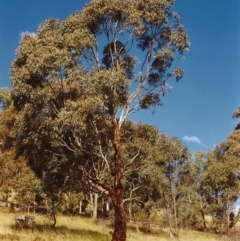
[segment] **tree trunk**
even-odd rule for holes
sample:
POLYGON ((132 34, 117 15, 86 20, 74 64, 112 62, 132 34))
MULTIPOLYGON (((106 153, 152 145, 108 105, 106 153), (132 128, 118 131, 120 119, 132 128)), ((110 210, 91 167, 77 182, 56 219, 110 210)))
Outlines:
POLYGON ((203 219, 203 225, 204 231, 207 229, 205 217, 203 210, 204 209, 199 210, 201 211, 202 221, 203 219))
POLYGON ((91 193, 93 192, 89 193, 90 199, 90 210, 92 218, 95 219, 97 218, 97 214, 98 202, 98 194, 96 193, 91 193))
POLYGON ((226 211, 227 219, 227 227, 226 234, 229 235, 230 227, 230 211, 228 206, 226 211))
POLYGON ((79 203, 79 214, 82 214, 82 199, 79 203))
POLYGON ((114 209, 115 211, 115 224, 114 231, 112 239, 112 241, 125 241, 126 239, 126 226, 125 217, 125 213, 124 209, 122 205, 118 206, 116 205, 114 209))
POLYGON ((51 214, 53 221, 52 228, 54 229, 56 226, 57 220, 56 219, 56 215, 55 206, 53 194, 52 193, 51 200, 51 214))
POLYGON ((97 219, 97 215, 98 205, 98 193, 94 193, 93 198, 93 213, 92 217, 93 219, 97 219))
POLYGON ((177 238, 178 234, 178 221, 177 212, 176 201, 176 197, 177 196, 173 195, 173 201, 174 215, 174 224, 175 228, 174 226, 175 232, 174 236, 176 236, 177 238))
POLYGON ((5 201, 5 207, 8 207, 9 205, 9 196, 8 192, 6 192, 5 201))
POLYGON ((92 218, 93 216, 93 195, 90 191, 89 195, 90 199, 89 198, 90 206, 90 214, 92 218))
POLYGON ((169 207, 169 206, 166 202, 165 204, 166 208, 165 210, 167 218, 168 226, 170 232, 169 233, 169 237, 172 238, 173 238, 174 234, 174 231, 172 225, 171 210, 169 207))
POLYGON ((109 211, 109 203, 107 199, 106 204, 106 212, 108 215, 109 211))
POLYGON ((130 200, 128 211, 129 217, 129 221, 130 223, 133 222, 132 208, 132 203, 130 200))
POLYGON ((168 224, 169 232, 170 230, 169 235, 169 237, 172 238, 175 236, 176 236, 175 233, 174 226, 173 228, 174 224, 172 224, 172 206, 167 198, 166 198, 164 193, 163 192, 163 196, 165 203, 165 210, 168 224))
POLYGON ((205 218, 204 207, 204 203, 201 197, 200 208, 201 208, 200 211, 203 223, 203 230, 206 231, 207 230, 207 226, 205 218))
POLYGON ((114 149, 115 154, 114 157, 115 166, 114 175, 114 189, 112 195, 113 202, 114 206, 115 217, 114 226, 114 230, 112 238, 112 241, 125 241, 126 239, 126 230, 127 232, 125 216, 124 203, 124 189, 121 180, 123 173, 123 162, 121 150, 120 135, 119 125, 118 124, 114 113, 113 110, 111 114, 112 118, 112 132, 113 130, 112 137, 112 142, 114 149))
POLYGON ((151 229, 151 221, 150 217, 151 216, 147 217, 146 228, 146 233, 150 233, 151 232, 150 227, 151 229))
POLYGON ((52 212, 52 215, 53 223, 51 227, 54 229, 56 226, 56 221, 57 223, 56 216, 55 212, 52 212))

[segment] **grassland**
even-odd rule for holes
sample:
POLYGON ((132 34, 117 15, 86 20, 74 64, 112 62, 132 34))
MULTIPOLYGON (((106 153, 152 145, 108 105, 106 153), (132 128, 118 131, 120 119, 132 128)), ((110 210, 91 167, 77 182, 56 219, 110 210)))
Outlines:
MULTIPOLYGON (((0 209, 0 240, 3 241, 64 241, 107 241, 111 240, 111 235, 112 229, 107 221, 100 220, 96 222, 88 218, 59 216, 57 218, 57 225, 55 229, 51 229, 51 220, 45 216, 39 215, 35 215, 36 223, 34 230, 17 228, 15 226, 15 213, 8 212, 8 209, 0 209)), ((143 232, 137 232, 135 226, 129 226, 127 237, 127 241, 166 241, 170 240, 187 241, 240 241, 240 236, 238 240, 238 235, 233 235, 229 237, 212 234, 184 230, 180 232, 180 237, 177 239, 170 239, 166 233, 160 229, 152 229, 151 234, 146 234, 143 232)))

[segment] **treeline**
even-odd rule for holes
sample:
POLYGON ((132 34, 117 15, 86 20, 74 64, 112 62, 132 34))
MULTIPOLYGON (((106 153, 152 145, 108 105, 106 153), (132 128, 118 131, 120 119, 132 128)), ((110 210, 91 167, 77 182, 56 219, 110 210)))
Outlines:
MULTIPOLYGON (((124 188, 124 208, 126 212, 126 219, 133 222, 151 222, 170 229, 171 234, 177 236, 180 228, 189 228, 206 231, 213 231, 219 233, 228 233, 238 220, 238 216, 234 207, 239 195, 240 188, 239 175, 239 131, 238 127, 230 134, 228 139, 219 145, 213 150, 206 153, 202 152, 191 154, 180 140, 162 133, 156 128, 150 125, 128 121, 123 123, 121 137, 123 156, 125 160, 122 181, 124 188)), ((113 204, 109 196, 108 190, 91 178, 94 178, 108 184, 111 180, 111 173, 113 169, 105 159, 114 158, 114 154, 109 151, 109 141, 101 140, 101 147, 96 143, 94 148, 77 157, 70 155, 61 155, 59 160, 57 153, 49 158, 44 158, 45 150, 39 148, 39 153, 33 153, 31 160, 19 155, 19 149, 16 139, 18 131, 14 124, 18 117, 9 97, 9 92, 5 89, 1 89, 0 93, 3 108, 1 112, 0 123, 1 152, 0 157, 1 195, 6 204, 10 201, 21 206, 37 205, 37 210, 49 213, 55 219, 53 227, 56 223, 56 213, 60 212, 72 215, 79 214, 91 216, 95 219, 99 216, 109 217, 113 216, 113 204), (78 162, 86 164, 86 170, 82 169, 78 162), (99 153, 96 158, 95 152, 99 153)), ((99 141, 92 133, 92 141, 99 141)), ((28 143, 30 149, 33 143, 28 143)), ((150 231, 150 227, 145 231, 150 231)))

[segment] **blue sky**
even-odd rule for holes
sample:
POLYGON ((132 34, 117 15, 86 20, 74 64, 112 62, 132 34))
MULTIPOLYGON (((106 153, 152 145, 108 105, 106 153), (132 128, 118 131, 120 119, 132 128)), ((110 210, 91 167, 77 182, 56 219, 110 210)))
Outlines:
MULTIPOLYGON (((237 120, 231 118, 231 114, 240 104, 240 20, 239 16, 240 12, 240 1, 232 0, 228 1, 224 0, 176 0, 174 9, 181 15, 181 20, 187 31, 191 44, 189 53, 185 54, 185 59, 181 62, 181 66, 185 71, 184 78, 177 84, 173 79, 171 83, 173 87, 171 93, 162 98, 163 106, 158 108, 156 114, 152 115, 150 111, 142 111, 130 118, 133 120, 151 124, 157 127, 162 131, 172 136, 176 136, 184 141, 191 151, 202 150, 207 150, 212 148, 226 138, 236 125, 237 120)), ((20 40, 21 33, 26 32, 34 32, 40 23, 48 18, 53 17, 62 20, 74 12, 81 9, 87 1, 67 0, 20 0, 0 0, 0 87, 10 87, 10 83, 9 79, 11 62, 14 58, 15 52, 20 40)))

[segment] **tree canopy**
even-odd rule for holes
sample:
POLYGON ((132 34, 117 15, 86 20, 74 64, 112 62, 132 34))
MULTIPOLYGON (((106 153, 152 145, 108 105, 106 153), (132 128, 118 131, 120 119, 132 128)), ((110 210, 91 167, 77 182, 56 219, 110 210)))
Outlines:
POLYGON ((33 170, 40 176, 51 173, 52 186, 60 187, 67 181, 68 175, 64 174, 63 170, 78 169, 91 185, 100 187, 107 191, 112 199, 115 211, 115 229, 113 235, 113 240, 126 240, 126 230, 125 213, 123 204, 124 194, 122 180, 126 165, 121 146, 121 128, 130 114, 138 110, 154 107, 161 104, 161 97, 169 87, 169 78, 176 77, 177 82, 183 75, 183 70, 172 65, 175 58, 180 56, 188 50, 189 44, 186 32, 180 21, 180 16, 172 10, 174 0, 147 0, 129 1, 115 0, 109 1, 93 0, 80 11, 73 14, 63 21, 55 19, 48 19, 39 26, 35 35, 25 34, 16 52, 11 71, 12 95, 14 105, 19 113, 16 122, 18 129, 18 154, 24 154, 33 170), (112 183, 107 182, 98 175, 96 165, 108 168, 112 183))

